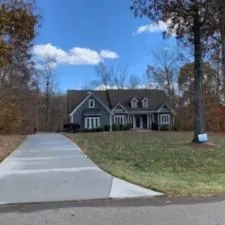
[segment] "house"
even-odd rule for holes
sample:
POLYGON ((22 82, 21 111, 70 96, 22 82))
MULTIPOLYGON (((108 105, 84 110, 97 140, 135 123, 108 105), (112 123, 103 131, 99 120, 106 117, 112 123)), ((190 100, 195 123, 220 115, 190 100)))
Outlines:
POLYGON ((174 121, 174 113, 172 108, 170 107, 168 99, 164 91, 149 89, 125 89, 123 90, 91 91, 83 90, 68 90, 67 95, 67 109, 70 123, 75 123, 80 125, 80 129, 93 129, 106 126, 105 125, 112 127, 112 124, 120 124, 125 125, 129 124, 134 129, 151 129, 155 126, 158 129, 163 126, 168 126, 168 128, 172 128, 174 121))

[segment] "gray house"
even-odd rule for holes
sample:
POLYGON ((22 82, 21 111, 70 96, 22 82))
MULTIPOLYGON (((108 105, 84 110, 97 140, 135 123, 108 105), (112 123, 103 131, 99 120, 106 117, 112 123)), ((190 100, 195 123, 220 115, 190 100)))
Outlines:
POLYGON ((129 124, 134 129, 152 129, 155 124, 159 128, 166 125, 171 129, 174 122, 174 113, 172 108, 170 107, 168 99, 164 91, 149 89, 138 89, 132 90, 127 89, 123 90, 92 91, 80 90, 68 90, 67 95, 67 107, 70 123, 75 123, 80 125, 80 129, 94 129, 108 125, 112 128, 112 124, 120 124, 125 125, 129 124))

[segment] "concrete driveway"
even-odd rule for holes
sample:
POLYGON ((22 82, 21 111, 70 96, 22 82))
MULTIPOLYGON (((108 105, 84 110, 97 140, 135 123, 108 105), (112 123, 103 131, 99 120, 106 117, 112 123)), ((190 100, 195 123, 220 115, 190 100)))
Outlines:
POLYGON ((39 134, 31 135, 7 158, 0 164, 0 204, 38 202, 77 200, 111 198, 121 198, 146 196, 150 197, 160 195, 160 193, 145 189, 140 187, 123 181, 113 177, 100 169, 74 144, 67 138, 59 134, 45 134, 39 134))

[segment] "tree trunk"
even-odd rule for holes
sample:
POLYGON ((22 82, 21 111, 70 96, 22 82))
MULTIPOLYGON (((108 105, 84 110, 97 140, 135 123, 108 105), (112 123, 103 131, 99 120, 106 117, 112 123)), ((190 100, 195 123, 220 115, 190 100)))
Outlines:
POLYGON ((198 135, 204 133, 205 128, 204 121, 204 108, 203 87, 203 80, 201 68, 202 55, 201 42, 201 29, 200 31, 201 25, 199 19, 198 11, 197 9, 194 18, 194 45, 195 63, 194 80, 195 78, 194 87, 194 137, 193 142, 198 143, 199 143, 198 135))

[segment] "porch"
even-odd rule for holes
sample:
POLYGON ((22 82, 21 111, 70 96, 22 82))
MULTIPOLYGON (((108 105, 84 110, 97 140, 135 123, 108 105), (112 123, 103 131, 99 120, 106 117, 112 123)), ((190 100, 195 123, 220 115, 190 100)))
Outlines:
POLYGON ((163 125, 173 125, 173 119, 174 119, 173 115, 169 114, 156 113, 154 112, 152 113, 131 113, 124 115, 114 115, 114 118, 113 123, 116 124, 128 125, 128 124, 134 129, 153 129, 154 124, 157 124, 159 128, 163 125))

